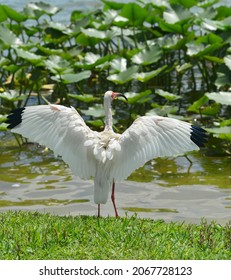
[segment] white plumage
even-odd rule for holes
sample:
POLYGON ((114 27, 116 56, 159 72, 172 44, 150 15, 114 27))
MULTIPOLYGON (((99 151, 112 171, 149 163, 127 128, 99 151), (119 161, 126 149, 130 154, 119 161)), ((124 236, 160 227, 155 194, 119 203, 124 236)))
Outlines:
POLYGON ((206 140, 206 135, 203 129, 185 122, 171 118, 156 116, 145 116, 137 118, 131 126, 121 134, 114 133, 112 126, 112 117, 111 104, 114 99, 119 96, 126 96, 111 91, 107 91, 104 96, 104 105, 106 117, 104 131, 100 132, 93 131, 87 126, 82 118, 74 108, 51 104, 47 105, 31 106, 15 110, 8 117, 7 123, 14 133, 18 133, 53 150, 56 155, 60 155, 65 162, 69 165, 73 173, 84 179, 88 179, 94 176, 94 200, 98 207, 98 217, 100 214, 100 204, 107 202, 110 186, 112 186, 112 200, 114 207, 116 216, 118 216, 116 208, 114 196, 115 182, 125 179, 129 176, 131 172, 143 165, 148 161, 156 157, 172 156, 199 149, 206 140))

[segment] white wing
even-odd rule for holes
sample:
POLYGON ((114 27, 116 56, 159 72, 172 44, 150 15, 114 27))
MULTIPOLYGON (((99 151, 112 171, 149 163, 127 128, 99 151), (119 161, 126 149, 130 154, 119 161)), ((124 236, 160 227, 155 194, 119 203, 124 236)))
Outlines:
POLYGON ((203 146, 203 142, 205 142, 207 137, 203 129, 185 122, 170 118, 155 116, 149 117, 146 116, 136 119, 132 125, 123 133, 118 141, 121 146, 121 152, 114 152, 113 164, 111 165, 110 179, 118 180, 122 180, 128 177, 132 171, 143 165, 148 161, 154 158, 159 157, 172 156, 182 154, 188 151, 199 150, 199 146, 203 146))
POLYGON ((37 106, 30 106, 13 111, 11 115, 8 116, 8 122, 12 132, 18 133, 29 139, 47 147, 54 151, 55 154, 62 156, 63 160, 68 164, 74 173, 82 178, 89 178, 95 175, 96 167, 96 161, 93 155, 92 147, 83 145, 87 140, 96 139, 98 138, 98 133, 93 131, 87 126, 82 118, 74 108, 69 108, 59 105, 41 105, 37 106))

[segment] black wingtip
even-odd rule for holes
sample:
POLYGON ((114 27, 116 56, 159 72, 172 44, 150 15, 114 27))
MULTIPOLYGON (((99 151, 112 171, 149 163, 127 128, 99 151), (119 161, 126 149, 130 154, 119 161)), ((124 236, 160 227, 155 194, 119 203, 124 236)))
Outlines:
POLYGON ((190 139, 199 147, 204 147, 204 145, 208 140, 208 136, 207 132, 203 128, 193 125, 191 125, 191 134, 190 139))
POLYGON ((25 106, 24 108, 19 108, 12 111, 10 113, 7 117, 7 120, 5 122, 9 124, 7 127, 7 128, 11 129, 15 127, 21 123, 22 121, 22 116, 24 109, 25 111, 25 106))

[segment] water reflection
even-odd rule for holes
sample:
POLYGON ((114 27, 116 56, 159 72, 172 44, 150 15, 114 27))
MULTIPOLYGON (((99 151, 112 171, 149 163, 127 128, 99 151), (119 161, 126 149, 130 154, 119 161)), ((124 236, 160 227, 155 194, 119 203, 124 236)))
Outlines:
MULTIPOLYGON (((188 154, 190 161, 185 157, 153 160, 135 172, 125 181, 117 184, 116 197, 119 210, 121 215, 131 215, 135 212, 141 217, 146 217, 155 219, 176 220, 195 222, 199 221, 203 217, 223 223, 231 220, 231 204, 230 163, 228 158, 209 158, 200 153, 188 154)), ((97 208, 93 201, 93 182, 81 180, 73 175, 66 164, 60 158, 54 158, 53 153, 35 144, 26 146, 21 150, 16 146, 11 134, 0 134, 0 171, 0 211, 11 209, 35 210, 63 215, 71 214, 76 215, 96 215, 97 208)), ((110 199, 107 204, 102 206, 102 215, 115 215, 110 199)))

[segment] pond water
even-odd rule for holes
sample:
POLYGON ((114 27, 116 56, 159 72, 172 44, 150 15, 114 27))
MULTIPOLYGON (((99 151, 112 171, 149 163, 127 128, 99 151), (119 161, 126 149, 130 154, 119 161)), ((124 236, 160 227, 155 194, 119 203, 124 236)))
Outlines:
MULTIPOLYGON (((140 217, 170 221, 200 222, 202 217, 224 224, 231 220, 231 205, 230 162, 227 157, 206 157, 203 151, 198 153, 192 153, 187 156, 192 161, 192 165, 186 157, 155 159, 133 173, 127 180, 117 184, 116 189, 116 199, 119 212, 121 216, 132 215, 136 213, 140 217)), ((20 150, 11 132, 0 134, 0 211, 11 210, 30 210, 42 212, 48 212, 61 215, 96 215, 97 207, 93 201, 93 180, 84 181, 73 175, 67 165, 61 159, 53 157, 53 153, 35 144, 24 145, 20 150)), ((106 205, 102 205, 102 216, 114 216, 114 212, 110 198, 106 205)))
MULTIPOLYGON (((163 219, 167 221, 176 221, 199 222, 203 216, 209 220, 215 220, 222 224, 231 221, 231 166, 229 157, 207 157, 204 151, 188 154, 190 161, 185 157, 155 159, 133 173, 127 180, 117 184, 116 189, 116 197, 118 209, 121 216, 136 214, 140 217, 145 217, 155 219, 163 219)), ((30 210, 44 212, 49 212, 61 215, 96 215, 97 207, 93 202, 93 180, 84 181, 73 175, 67 165, 60 159, 54 157, 52 152, 36 145, 30 145, 24 146, 20 149, 11 133, 0 133, 0 211, 11 210, 30 210)), ((55 18, 60 22, 66 22, 73 10, 78 9, 82 10, 97 6, 100 1, 57 0, 55 4, 64 10, 55 18)), ((26 3, 31 1, 17 1, 7 0, 0 3, 6 4, 17 10, 22 10, 26 3)), ((102 206, 102 216, 115 215, 110 198, 107 204, 102 206)), ((54 3, 50 0, 45 3, 54 3)))
MULTIPOLYGON (((79 10, 83 11, 91 9, 95 9, 100 6, 102 6, 102 4, 100 0, 66 0, 56 0, 55 2, 52 0, 46 0, 41 2, 43 2, 61 8, 61 10, 58 14, 54 16, 54 20, 58 22, 64 23, 69 22, 69 20, 71 13, 75 10, 79 10)), ((18 1, 12 0, 2 0, 1 3, 13 8, 14 9, 18 11, 22 11, 26 4, 33 2, 38 2, 40 1, 22 0, 18 1)), ((121 0, 121 2, 126 2, 123 0, 121 0)))
MULTIPOLYGON (((56 0, 55 2, 52 0, 43 0, 45 1, 40 1, 61 8, 61 10, 58 14, 54 16, 54 20, 59 22, 64 23, 68 22, 71 14, 74 10, 79 10, 83 11, 95 9, 103 5, 101 1, 99 0, 56 0)), ((26 4, 33 2, 37 2, 38 1, 28 0, 1 0, 0 4, 4 4, 18 11, 22 11, 26 4)), ((230 6, 230 0, 221 0, 216 4, 219 5, 230 6)), ((123 3, 132 2, 136 2, 133 0, 118 0, 117 2, 125 2, 123 3)), ((116 0, 112 0, 114 1, 116 2, 116 0)))

